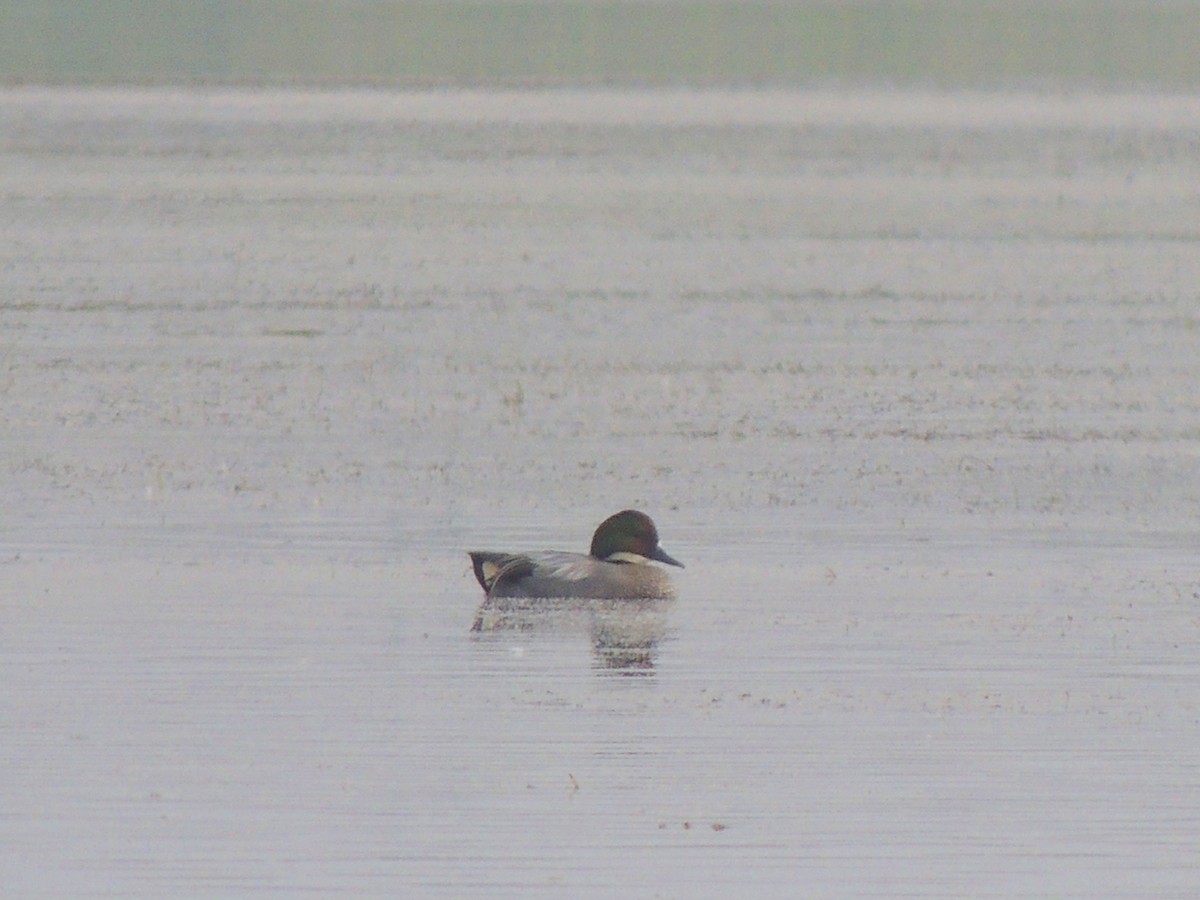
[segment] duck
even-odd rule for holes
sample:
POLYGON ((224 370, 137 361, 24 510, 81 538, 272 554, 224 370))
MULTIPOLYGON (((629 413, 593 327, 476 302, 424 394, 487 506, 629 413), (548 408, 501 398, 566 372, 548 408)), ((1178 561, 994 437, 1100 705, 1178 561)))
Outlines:
POLYGON ((565 598, 619 600, 666 600, 675 598, 675 588, 666 571, 649 563, 654 561, 681 568, 683 564, 668 554, 661 546, 656 526, 649 516, 639 510, 627 509, 606 518, 595 530, 588 554, 554 551, 514 554, 485 551, 468 551, 476 577, 488 600, 496 598, 565 598))

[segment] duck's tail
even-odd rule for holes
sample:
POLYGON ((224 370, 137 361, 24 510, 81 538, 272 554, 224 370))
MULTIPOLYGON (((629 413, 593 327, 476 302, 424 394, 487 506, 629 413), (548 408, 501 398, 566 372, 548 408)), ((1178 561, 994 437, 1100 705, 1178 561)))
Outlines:
POLYGON ((486 594, 490 591, 498 576, 512 557, 502 553, 477 551, 469 551, 467 555, 471 558, 475 577, 486 594))

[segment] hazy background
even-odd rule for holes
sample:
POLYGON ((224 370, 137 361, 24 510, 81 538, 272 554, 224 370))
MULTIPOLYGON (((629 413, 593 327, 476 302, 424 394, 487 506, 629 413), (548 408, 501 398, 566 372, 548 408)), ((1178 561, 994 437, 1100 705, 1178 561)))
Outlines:
POLYGON ((0 2, 0 79, 10 83, 267 83, 346 84, 587 82, 723 84, 882 84, 942 87, 1056 87, 1188 89, 1200 80, 1200 10, 1192 2, 822 2, 810 3, 664 0, 660 2, 453 0, 343 0, 339 2, 202 0, 5 2, 0 2))

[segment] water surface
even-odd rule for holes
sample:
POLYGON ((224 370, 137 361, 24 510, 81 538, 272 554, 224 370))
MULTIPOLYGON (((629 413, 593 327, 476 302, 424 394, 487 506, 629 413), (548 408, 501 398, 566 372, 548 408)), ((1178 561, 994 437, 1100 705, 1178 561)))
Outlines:
POLYGON ((0 93, 0 439, 6 519, 0 530, 0 738, 6 775, 0 830, 0 880, 9 896, 395 895, 706 896, 1189 897, 1200 883, 1197 512, 1198 403, 1196 99, 1187 96, 869 91, 247 91, 15 89, 0 93), (584 549, 597 522, 627 505, 647 509, 678 559, 680 600, 643 619, 605 610, 534 612, 509 627, 471 634, 480 595, 465 549, 584 549))

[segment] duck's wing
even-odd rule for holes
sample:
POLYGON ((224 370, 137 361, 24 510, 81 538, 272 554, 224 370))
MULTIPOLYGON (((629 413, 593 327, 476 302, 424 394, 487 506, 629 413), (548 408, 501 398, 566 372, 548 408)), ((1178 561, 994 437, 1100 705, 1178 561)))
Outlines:
POLYGON ((470 551, 469 555, 472 561, 474 573, 479 583, 485 592, 490 594, 499 580, 504 579, 511 581, 527 577, 533 572, 534 564, 530 556, 481 551, 470 551))
POLYGON ((590 580, 594 579, 596 561, 585 555, 558 551, 545 551, 526 554, 510 554, 479 552, 470 553, 477 579, 490 597, 523 597, 530 598, 576 596, 588 596, 590 580))
POLYGON ((674 589, 667 575, 656 567, 646 564, 625 564, 604 562, 582 554, 550 551, 530 554, 526 558, 533 568, 514 567, 512 571, 504 570, 493 584, 491 595, 533 598, 579 598, 602 599, 665 598, 674 597, 674 589))
POLYGON ((521 595, 532 597, 588 596, 588 587, 594 579, 597 561, 587 555, 560 551, 546 551, 528 555, 528 559, 532 565, 532 570, 527 573, 504 573, 508 583, 514 584, 519 580, 521 595))

